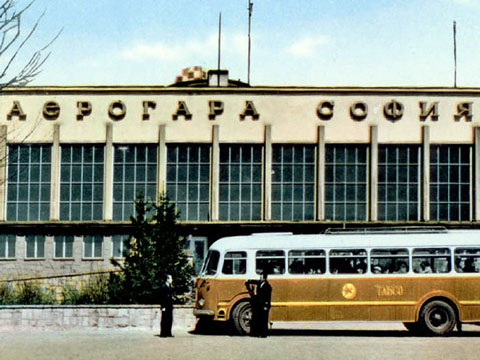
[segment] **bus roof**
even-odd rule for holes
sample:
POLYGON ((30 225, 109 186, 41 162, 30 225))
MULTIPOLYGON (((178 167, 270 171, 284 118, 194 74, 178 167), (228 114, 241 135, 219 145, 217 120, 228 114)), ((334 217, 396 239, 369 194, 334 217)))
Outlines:
POLYGON ((244 236, 237 236, 221 238, 212 244, 210 249, 222 252, 227 250, 262 249, 281 249, 326 248, 359 248, 386 247, 390 248, 413 247, 464 246, 480 246, 480 230, 452 230, 448 231, 431 233, 377 233, 355 234, 342 233, 328 234, 311 234, 271 233, 255 234, 244 236))

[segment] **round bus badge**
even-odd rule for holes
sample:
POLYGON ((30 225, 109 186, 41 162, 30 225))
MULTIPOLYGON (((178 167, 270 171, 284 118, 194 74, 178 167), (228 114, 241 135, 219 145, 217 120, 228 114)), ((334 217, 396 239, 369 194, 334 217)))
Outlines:
POLYGON ((345 299, 350 300, 354 299, 357 293, 357 289, 356 288, 353 284, 349 283, 348 283, 344 285, 342 289, 342 294, 345 299))

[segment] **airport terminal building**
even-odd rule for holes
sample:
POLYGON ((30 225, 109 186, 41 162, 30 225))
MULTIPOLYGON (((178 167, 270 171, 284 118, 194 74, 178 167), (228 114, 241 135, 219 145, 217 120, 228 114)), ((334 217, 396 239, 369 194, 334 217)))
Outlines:
POLYGON ((448 227, 479 227, 480 212, 480 88, 267 87, 253 86, 228 79, 227 71, 211 71, 206 79, 178 82, 169 86, 123 86, 25 87, 4 89, 0 101, 0 270, 3 277, 73 273, 109 269, 111 257, 122 257, 124 239, 128 236, 134 201, 137 193, 154 200, 164 190, 179 209, 182 230, 189 239, 189 247, 197 267, 204 256, 207 246, 222 236, 264 231, 306 233, 319 233, 330 227, 362 227, 442 225, 448 227))

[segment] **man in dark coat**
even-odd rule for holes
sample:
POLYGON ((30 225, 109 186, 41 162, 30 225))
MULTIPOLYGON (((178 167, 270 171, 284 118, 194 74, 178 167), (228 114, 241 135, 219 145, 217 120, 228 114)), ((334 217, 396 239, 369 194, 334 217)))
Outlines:
POLYGON ((163 285, 162 289, 161 310, 161 325, 160 323, 161 328, 160 337, 173 337, 171 330, 173 321, 173 309, 172 288, 171 290, 172 282, 172 275, 166 275, 166 280, 163 285))
POLYGON ((269 312, 271 305, 271 300, 272 288, 267 279, 269 272, 267 267, 264 267, 260 280, 249 280, 246 282, 246 286, 251 298, 252 316, 250 324, 250 336, 266 338, 268 336, 269 312))

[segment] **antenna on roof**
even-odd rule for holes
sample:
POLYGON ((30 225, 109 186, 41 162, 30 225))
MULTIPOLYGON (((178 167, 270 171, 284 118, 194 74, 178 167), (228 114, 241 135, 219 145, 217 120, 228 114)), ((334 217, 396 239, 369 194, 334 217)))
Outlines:
POLYGON ((454 86, 456 89, 457 85, 457 63, 456 44, 456 21, 453 21, 453 32, 454 50, 454 86))
POLYGON ((253 8, 253 2, 252 4, 251 0, 248 0, 248 10, 249 14, 248 23, 248 71, 247 82, 250 86, 250 66, 251 48, 251 20, 253 8))
MULTIPOLYGON (((221 60, 221 11, 219 14, 219 24, 218 43, 218 63, 217 68, 218 72, 220 70, 221 60)), ((217 82, 218 82, 217 86, 219 86, 220 82, 220 78, 221 77, 217 76, 217 82)))

